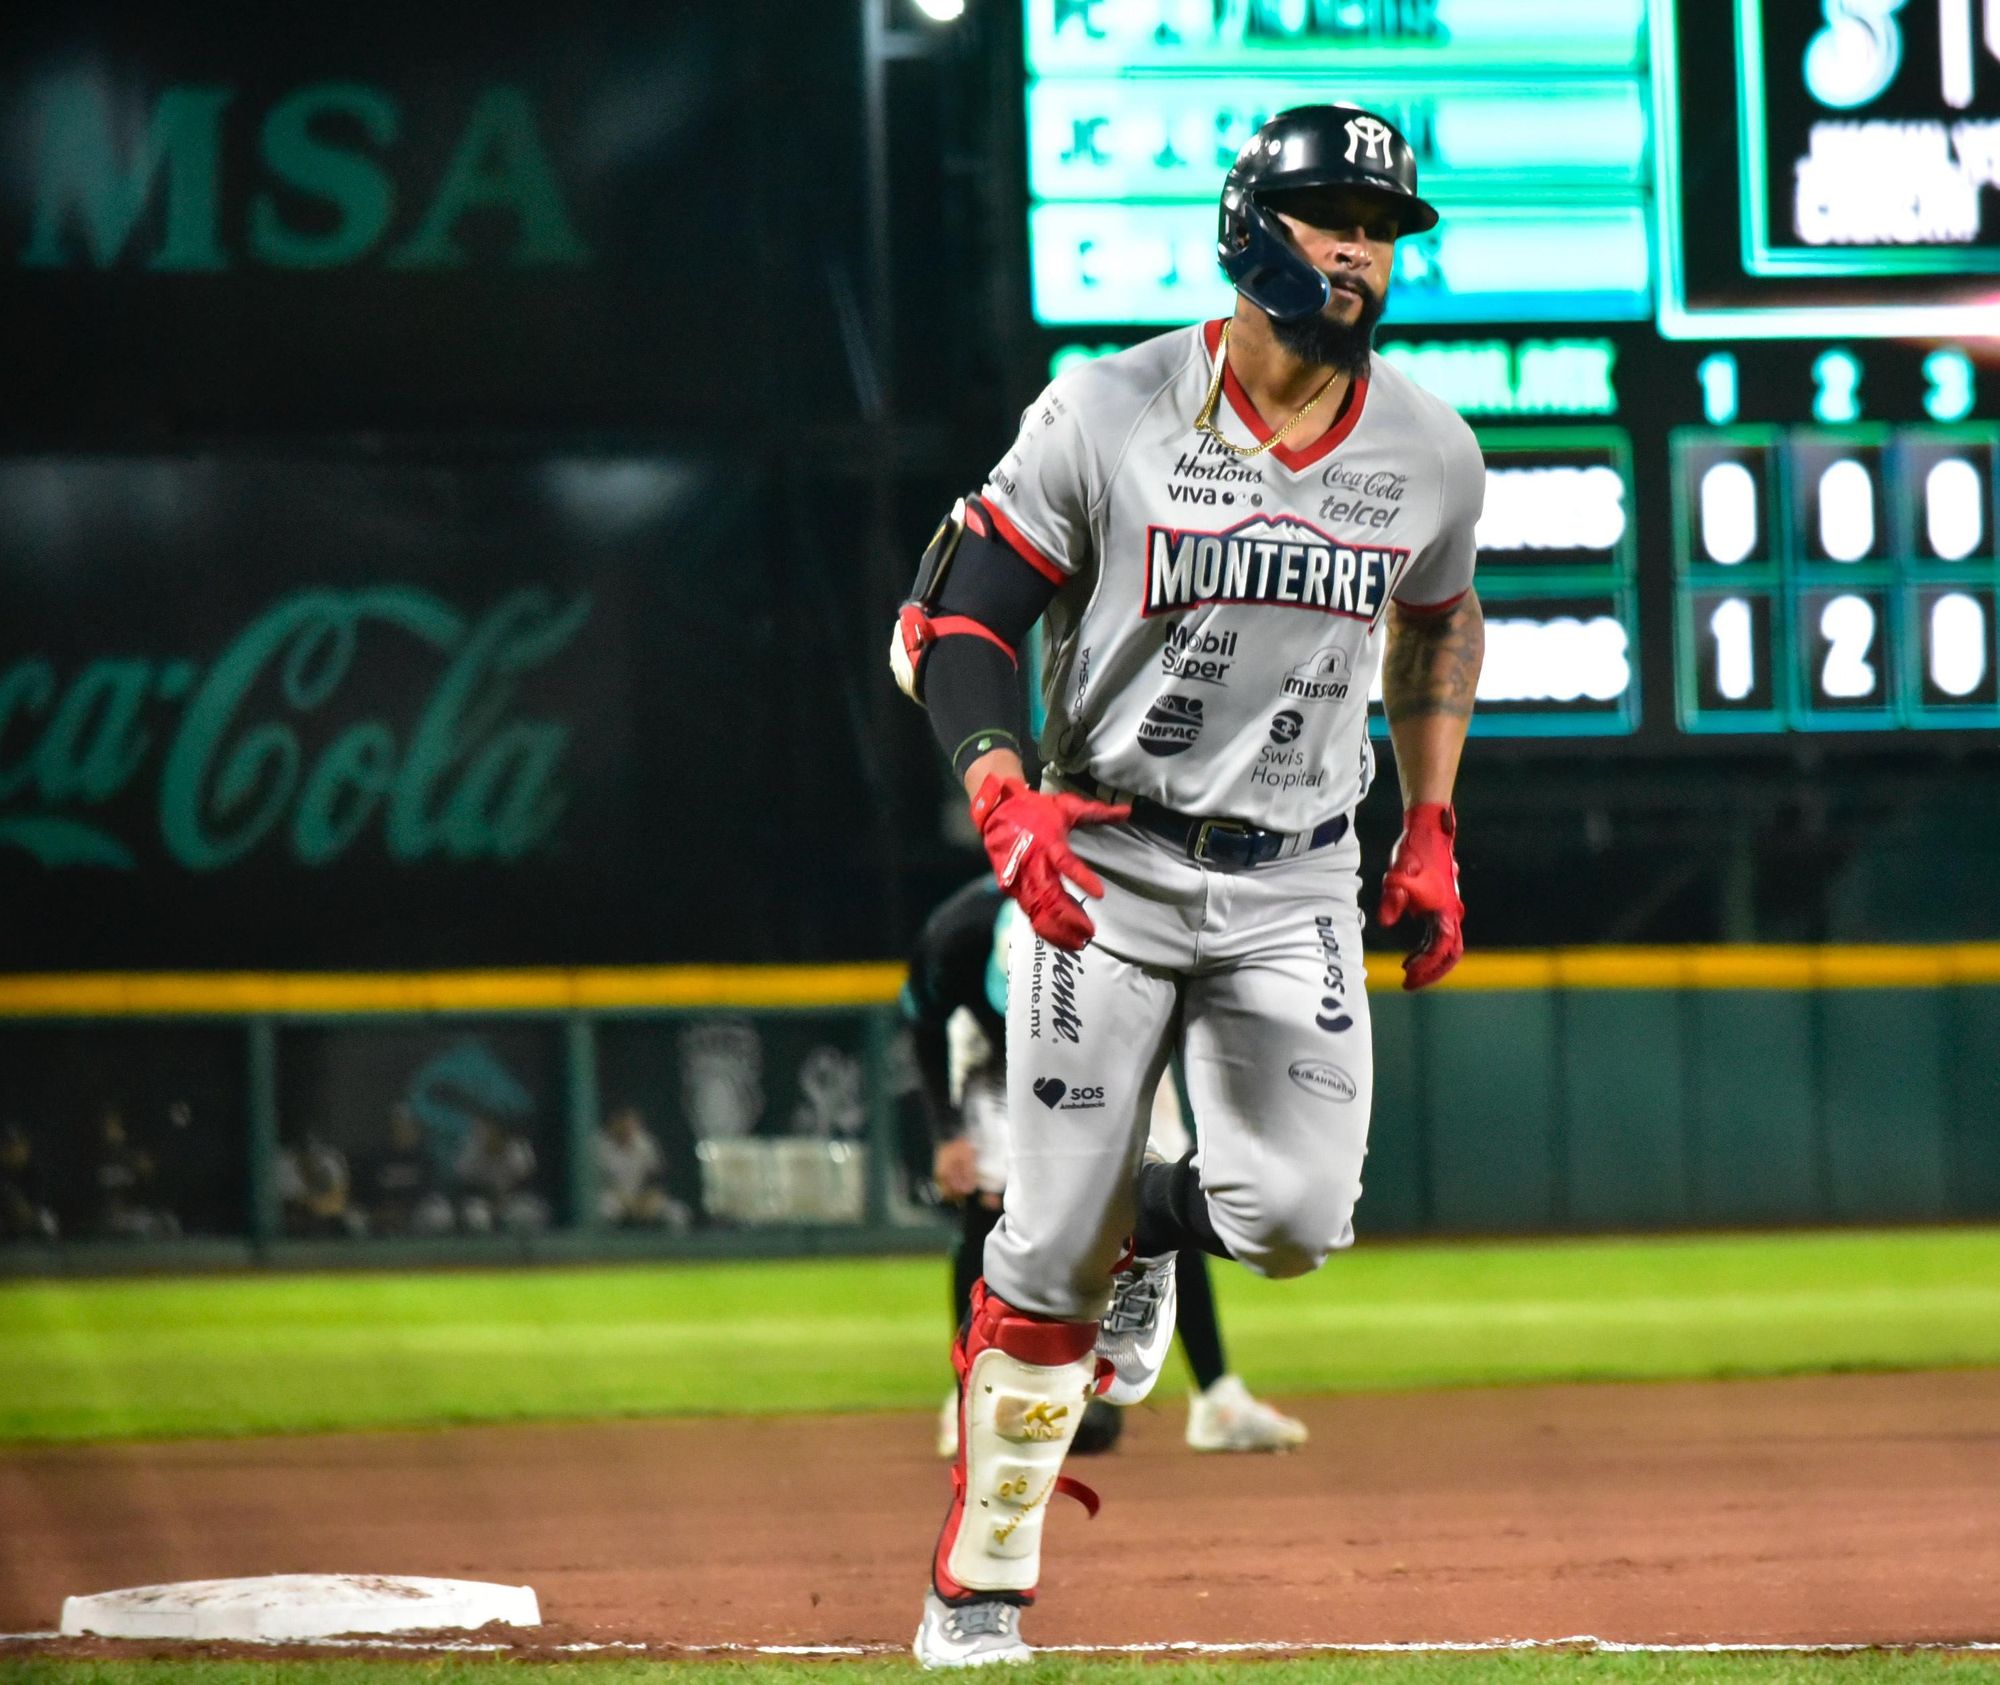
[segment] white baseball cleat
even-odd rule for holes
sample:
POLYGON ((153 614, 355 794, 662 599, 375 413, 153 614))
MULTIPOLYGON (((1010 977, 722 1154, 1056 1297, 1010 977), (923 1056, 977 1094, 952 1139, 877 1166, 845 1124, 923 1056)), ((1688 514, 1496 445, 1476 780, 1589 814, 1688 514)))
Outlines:
POLYGON ((984 1598, 961 1604, 947 1604, 933 1589, 926 1594, 923 1618, 912 1646, 917 1663, 925 1669, 968 1667, 1028 1662, 1034 1653, 1018 1634, 1020 1606, 1004 1599, 984 1598))
POLYGON ((1239 1377, 1224 1374, 1208 1390, 1192 1393, 1185 1443, 1199 1452, 1271 1452, 1293 1450, 1305 1444, 1310 1434, 1303 1423, 1254 1398, 1239 1377))
POLYGON ((1143 1401, 1154 1387, 1173 1339, 1177 1304, 1176 1266, 1178 1253, 1171 1251, 1152 1258, 1139 1258, 1115 1277, 1113 1301, 1099 1329, 1095 1352, 1112 1364, 1113 1377, 1104 1395, 1112 1405, 1129 1406, 1143 1401))
POLYGON ((947 1397, 939 1412, 937 1427, 936 1452, 939 1458, 948 1461, 955 1461, 959 1447, 959 1395, 955 1388, 947 1397))

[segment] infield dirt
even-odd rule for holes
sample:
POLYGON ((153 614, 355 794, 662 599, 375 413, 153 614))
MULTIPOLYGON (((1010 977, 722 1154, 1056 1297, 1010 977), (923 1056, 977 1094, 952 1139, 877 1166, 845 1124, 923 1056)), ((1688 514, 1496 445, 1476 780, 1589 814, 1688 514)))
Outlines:
MULTIPOLYGON (((1116 1452, 1070 1465, 1106 1499, 1095 1523, 1067 1503, 1051 1518, 1041 1601, 1024 1626, 1036 1643, 1274 1642, 1309 1645, 1593 1636, 1656 1643, 1904 1643, 2000 1639, 2000 1370, 1686 1384, 1630 1384, 1333 1397, 1297 1404, 1313 1443, 1292 1457, 1196 1456, 1180 1443, 1185 1411, 1177 1399, 1136 1411, 1116 1452)), ((950 1482, 931 1452, 930 1417, 871 1415, 674 1421, 0 1450, 0 1632, 53 1628, 64 1595, 163 1581, 287 1572, 409 1573, 532 1584, 549 1623, 524 1649, 564 1639, 665 1644, 907 1644, 950 1482)))

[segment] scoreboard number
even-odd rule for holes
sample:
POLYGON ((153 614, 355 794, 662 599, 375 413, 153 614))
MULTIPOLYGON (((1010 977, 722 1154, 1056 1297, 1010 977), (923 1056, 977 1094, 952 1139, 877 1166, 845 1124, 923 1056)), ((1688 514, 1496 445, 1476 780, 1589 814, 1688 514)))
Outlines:
POLYGON ((1755 441, 1753 430, 1743 430, 1734 436, 1682 438, 1677 444, 1677 496, 1689 545, 1682 553, 1686 567, 1751 571, 1776 561, 1780 538, 1775 497, 1774 449, 1755 441))
POLYGON ((1913 685, 1913 711, 1920 722, 1929 714, 1961 718, 1971 711, 1990 714, 2000 702, 2000 675, 1996 675, 1996 628, 2000 628, 1995 589, 1990 586, 1927 586, 1912 591, 1912 618, 1916 631, 1920 666, 1913 685))
POLYGON ((1732 353, 1716 352, 1704 358, 1696 371, 1701 387, 1705 421, 1714 426, 1725 426, 1737 421, 1740 407, 1740 380, 1737 360, 1732 353))
POLYGON ((1890 552, 1882 446, 1871 442, 1843 442, 1806 435, 1792 443, 1789 452, 1795 498, 1795 532, 1803 562, 1847 565, 1888 561, 1890 552))
POLYGON ((1933 554, 1943 561, 1966 560, 1979 546, 1985 530, 1985 489, 1975 468, 1963 458, 1945 458, 1934 465, 1924 480, 1926 535, 1933 554))
POLYGON ((1829 351, 1821 355, 1812 366, 1816 390, 1813 408, 1815 419, 1828 424, 1844 424, 1859 421, 1861 414, 1859 392, 1862 375, 1861 365, 1852 354, 1844 351, 1829 351))
POLYGON ((1876 610, 1867 598, 1846 593, 1827 600, 1819 612, 1819 631, 1827 646, 1819 678, 1819 691, 1827 698, 1842 701, 1861 701, 1875 698, 1880 692, 1883 681, 1871 656, 1876 647, 1879 618, 1876 610))
POLYGON ((1925 360, 1923 370, 1926 380, 1925 409, 1932 419, 1942 423, 1957 423, 1971 414, 1975 400, 1975 377, 1973 364, 1965 352, 1955 349, 1933 351, 1925 360))
POLYGON ((1739 704, 1751 698, 1757 686, 1756 628, 1749 602, 1741 597, 1730 597, 1718 603, 1709 617, 1708 626, 1715 643, 1714 668, 1714 687, 1721 700, 1739 704))
POLYGON ((1775 595, 1766 591, 1696 592, 1687 599, 1684 613, 1691 636, 1692 672, 1684 709, 1687 724, 1718 730, 1769 730, 1782 723, 1777 667, 1774 659, 1775 595))
POLYGON ((1892 698, 1888 593, 1876 591, 1810 590, 1800 593, 1798 618, 1801 660, 1806 681, 1804 701, 1808 722, 1813 714, 1838 714, 1845 728, 1871 723, 1889 724, 1892 698))
POLYGON ((1934 598, 1929 607, 1926 631, 1927 670, 1931 684, 1942 694, 1961 699, 1973 693, 1984 680, 1990 665, 1988 646, 1989 620, 1982 603, 1965 592, 1946 592, 1934 598))
POLYGON ((1876 531, 1874 485, 1866 468, 1853 458, 1840 458, 1821 472, 1818 489, 1818 529, 1820 550, 1834 561, 1845 563, 1860 561, 1874 549, 1876 531))
POLYGON ((1914 434, 1900 440, 1894 470, 1911 503, 1907 553, 1916 564, 1977 564, 1995 559, 2000 550, 1995 541, 1995 457, 1991 443, 1963 436, 1914 434))
POLYGON ((1756 479, 1743 463, 1725 460, 1706 469, 1700 481, 1700 524, 1703 549, 1709 559, 1725 567, 1740 564, 1757 550, 1761 529, 1761 497, 1756 479))

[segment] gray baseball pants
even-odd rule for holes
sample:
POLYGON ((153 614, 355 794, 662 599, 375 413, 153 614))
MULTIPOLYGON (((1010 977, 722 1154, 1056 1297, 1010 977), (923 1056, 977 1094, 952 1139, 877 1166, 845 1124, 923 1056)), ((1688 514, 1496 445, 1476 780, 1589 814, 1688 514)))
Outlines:
POLYGON ((1112 1272, 1134 1227, 1136 1184, 1154 1090, 1178 1037, 1198 1140, 1196 1160, 1216 1230, 1235 1258, 1262 1275, 1288 1278, 1315 1270, 1332 1250, 1351 1244, 1372 1096, 1372 1058, 1358 907, 1359 847, 1351 829, 1340 843, 1259 868, 1229 873, 1202 867, 1165 842, 1125 824, 1077 828, 1070 846, 1105 879, 1106 895, 1086 903, 1098 930, 1081 955, 1065 954, 1021 928, 1010 957, 1007 1033, 1008 1106, 1012 1156, 1005 1214, 987 1242, 984 1273, 990 1288, 1015 1309, 1058 1320, 1099 1320, 1109 1304, 1112 1272))

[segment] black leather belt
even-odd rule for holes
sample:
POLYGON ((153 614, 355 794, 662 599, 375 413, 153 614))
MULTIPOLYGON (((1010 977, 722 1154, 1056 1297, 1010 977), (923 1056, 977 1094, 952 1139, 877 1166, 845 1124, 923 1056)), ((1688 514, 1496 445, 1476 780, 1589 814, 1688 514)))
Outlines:
POLYGON ((1195 862, 1227 872, 1250 869, 1337 843, 1347 834, 1350 819, 1344 813, 1321 823, 1308 833, 1290 833, 1267 830, 1234 820, 1203 818, 1184 814, 1142 796, 1124 797, 1107 789, 1098 799, 1130 802, 1132 824, 1177 847, 1195 862))

